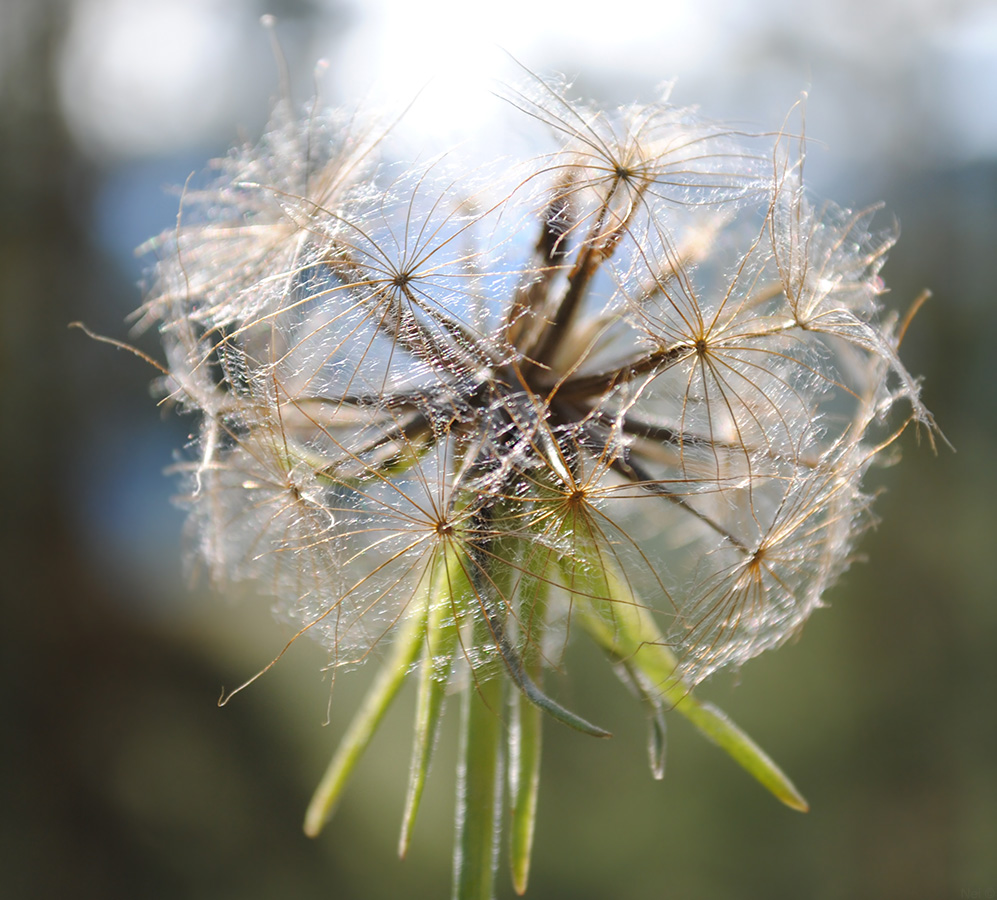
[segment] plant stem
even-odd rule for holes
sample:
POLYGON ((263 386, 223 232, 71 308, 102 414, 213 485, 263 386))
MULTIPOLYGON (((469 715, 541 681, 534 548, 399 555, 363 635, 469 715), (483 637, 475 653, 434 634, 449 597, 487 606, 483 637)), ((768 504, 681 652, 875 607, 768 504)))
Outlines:
POLYGON ((503 680, 497 677, 474 681, 476 674, 471 672, 472 683, 463 693, 461 715, 461 736, 458 771, 453 890, 453 900, 492 900, 499 842, 502 784, 502 746, 504 737, 501 717, 503 680))

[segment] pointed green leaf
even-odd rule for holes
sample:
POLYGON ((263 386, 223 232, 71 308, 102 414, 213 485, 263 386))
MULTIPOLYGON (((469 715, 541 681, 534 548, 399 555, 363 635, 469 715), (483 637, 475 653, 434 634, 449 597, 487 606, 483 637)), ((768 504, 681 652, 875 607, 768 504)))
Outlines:
POLYGON ((528 882, 538 800, 542 737, 542 711, 517 690, 512 699, 514 712, 509 739, 509 781, 511 814, 509 854, 513 888, 519 896, 525 894, 528 882))
POLYGON ((463 691, 461 733, 458 772, 453 890, 454 900, 492 900, 501 824, 502 758, 503 729, 501 715, 503 679, 494 677, 486 681, 475 681, 463 691))
POLYGON ((803 812, 809 811, 809 804, 789 779, 769 756, 744 732, 720 710, 711 704, 698 701, 689 693, 676 707, 676 711, 683 715, 754 777, 779 800, 793 809, 803 812))
POLYGON ((593 638, 615 658, 624 663, 642 689, 656 693, 664 704, 687 718, 703 734, 720 747, 783 803, 799 811, 808 811, 808 804, 790 780, 765 752, 723 713, 711 705, 699 702, 677 674, 679 662, 667 645, 651 614, 635 595, 614 561, 596 550, 594 543, 590 543, 585 557, 570 569, 562 562, 564 576, 578 606, 583 625, 593 638))
POLYGON ((515 607, 512 597, 521 578, 526 574, 521 567, 516 552, 522 542, 513 540, 497 542, 485 584, 480 585, 477 594, 478 606, 487 619, 488 639, 499 652, 508 674, 518 688, 532 703, 563 724, 596 737, 609 737, 611 733, 563 707, 542 691, 531 675, 518 650, 508 637, 505 612, 515 607))
POLYGON ((331 817, 344 787, 391 703, 395 698, 418 654, 425 630, 426 618, 426 603, 417 599, 410 604, 407 617, 393 640, 390 656, 382 665, 361 706, 351 722, 310 801, 304 821, 304 832, 310 837, 316 837, 331 817))
POLYGON ((454 612, 463 606, 463 598, 470 594, 471 589, 463 567, 452 550, 441 554, 432 577, 425 645, 420 672, 411 765, 399 844, 399 856, 405 857, 428 773, 458 637, 458 628, 454 612))
POLYGON ((660 704, 656 704, 649 718, 648 750, 650 767, 655 780, 662 780, 665 774, 667 747, 667 727, 663 709, 660 704))
POLYGON ((652 686, 646 685, 646 677, 627 660, 617 660, 614 667, 618 677, 648 709, 648 749, 649 763, 654 780, 662 780, 664 776, 667 745, 667 728, 664 715, 665 709, 658 692, 652 686))
MULTIPOLYGON (((509 845, 510 865, 514 890, 520 895, 525 893, 528 882, 538 797, 542 739, 542 719, 541 708, 532 703, 521 691, 512 693, 509 745, 510 841, 509 845)), ((522 648, 520 654, 528 676, 539 686, 543 672, 542 645, 546 622, 548 584, 544 576, 549 561, 546 553, 534 554, 526 542, 520 541, 523 558, 517 593, 522 648)))

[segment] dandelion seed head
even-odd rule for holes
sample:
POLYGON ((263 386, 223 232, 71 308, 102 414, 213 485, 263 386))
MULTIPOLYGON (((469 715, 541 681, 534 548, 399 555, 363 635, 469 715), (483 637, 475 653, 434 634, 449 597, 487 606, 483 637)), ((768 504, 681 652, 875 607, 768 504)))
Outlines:
POLYGON ((562 641, 531 635, 535 594, 544 594, 544 620, 566 630, 574 606, 632 604, 654 620, 689 685, 778 645, 795 634, 851 559, 853 544, 872 516, 860 482, 878 453, 893 442, 891 410, 932 428, 918 385, 899 360, 894 321, 883 312, 881 268, 896 229, 872 230, 873 209, 853 213, 811 200, 802 181, 803 142, 790 131, 752 135, 710 122, 667 99, 606 111, 575 100, 565 84, 532 77, 504 98, 535 124, 549 147, 524 164, 467 162, 457 150, 404 162, 382 159, 385 128, 345 113, 296 115, 282 102, 264 139, 217 162, 210 185, 186 189, 177 228, 154 242, 157 256, 140 322, 160 329, 170 372, 165 389, 203 422, 184 469, 192 546, 217 583, 251 582, 279 611, 325 644, 332 666, 357 662, 409 617, 439 611, 461 635, 453 650, 472 669, 505 665, 517 679, 518 656, 562 641))

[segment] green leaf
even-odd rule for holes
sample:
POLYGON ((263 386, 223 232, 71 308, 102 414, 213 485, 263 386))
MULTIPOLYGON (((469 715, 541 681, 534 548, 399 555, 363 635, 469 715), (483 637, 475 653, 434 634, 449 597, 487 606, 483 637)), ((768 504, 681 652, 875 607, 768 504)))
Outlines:
POLYGON ((464 690, 462 699, 461 744, 459 751, 453 891, 454 900, 492 900, 501 824, 502 762, 503 727, 500 715, 502 706, 503 678, 493 677, 485 681, 476 680, 464 690))
POLYGON ((316 837, 331 817, 345 785, 404 681, 419 652, 426 626, 426 601, 417 599, 410 603, 407 616, 393 640, 391 654, 381 667, 360 708, 357 712, 313 795, 305 815, 304 830, 309 837, 316 837))
POLYGON ((399 856, 405 857, 428 773, 458 638, 458 628, 455 611, 463 608, 472 588, 455 550, 447 550, 436 559, 432 576, 425 645, 420 671, 411 764, 399 845, 399 856))
MULTIPOLYGON (((514 890, 520 895, 525 893, 528 882, 538 800, 542 737, 542 710, 520 691, 514 691, 511 697, 511 717, 508 743, 510 810, 510 867, 514 890)), ((543 577, 543 572, 548 566, 548 555, 542 552, 542 561, 527 542, 519 541, 523 559, 517 594, 522 647, 520 655, 527 674, 534 683, 541 684, 543 669, 542 645, 546 622, 548 583, 543 577)))
POLYGON ((789 807, 802 812, 809 811, 809 804, 781 769, 757 744, 719 709, 708 703, 698 701, 688 693, 685 698, 676 706, 676 710, 696 726, 698 730, 724 750, 778 799, 789 807))
POLYGON ((678 674, 678 660, 668 647, 651 614, 636 596, 613 558, 599 550, 595 542, 580 535, 574 549, 583 553, 570 564, 562 559, 562 571, 584 627, 594 639, 627 668, 642 691, 654 693, 666 707, 673 708, 754 777, 779 800, 795 810, 807 811, 809 806, 792 782, 762 749, 720 710, 699 701, 678 674))
POLYGON ((543 717, 541 709, 532 703, 520 692, 516 691, 510 700, 514 708, 509 737, 510 838, 509 849, 511 874, 514 889, 518 895, 523 895, 527 888, 535 826, 540 774, 542 723, 543 717))
MULTIPOLYGON (((479 609, 485 616, 488 628, 488 639, 498 651, 505 665, 507 674, 528 700, 555 719, 570 727, 596 737, 610 737, 611 733, 563 707, 542 691, 533 678, 519 651, 509 639, 505 622, 506 612, 514 608, 512 598, 522 580, 533 581, 534 577, 524 570, 518 560, 517 552, 524 542, 510 538, 496 543, 488 568, 487 577, 482 580, 488 583, 479 586, 477 597, 479 609)), ((545 551, 542 569, 549 568, 550 558, 545 551)))

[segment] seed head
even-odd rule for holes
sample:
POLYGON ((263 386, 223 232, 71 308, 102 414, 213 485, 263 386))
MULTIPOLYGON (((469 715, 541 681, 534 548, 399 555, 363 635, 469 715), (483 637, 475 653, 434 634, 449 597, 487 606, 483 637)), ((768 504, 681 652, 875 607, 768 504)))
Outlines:
POLYGON ((252 581, 284 616, 324 642, 333 666, 358 662, 387 636, 423 629, 432 678, 447 680, 461 664, 479 683, 503 672, 527 700, 577 728, 601 732, 547 697, 538 685, 576 620, 610 650, 656 709, 678 684, 680 698, 718 668, 736 666, 794 635, 850 560, 855 540, 872 519, 864 472, 910 421, 933 427, 913 379, 898 359, 895 320, 882 312, 879 272, 893 234, 870 231, 871 210, 854 213, 810 200, 803 184, 803 141, 789 130, 751 136, 711 123, 667 100, 604 111, 571 99, 566 85, 535 79, 505 96, 552 146, 523 164, 482 165, 449 155, 404 164, 379 158, 384 131, 334 114, 296 119, 281 105, 264 140, 221 159, 213 185, 186 194, 177 229, 156 241, 159 257, 141 319, 162 332, 174 396, 201 422, 185 468, 191 535, 197 553, 218 582, 252 581), (651 645, 674 662, 656 681, 640 656, 651 645))
MULTIPOLYGON (((907 404, 907 417, 931 424, 912 379, 897 358, 891 319, 881 318, 879 269, 893 237, 868 232, 869 215, 813 205, 802 188, 802 144, 790 135, 746 136, 705 121, 667 101, 604 112, 569 99, 566 87, 537 79, 508 98, 555 140, 554 149, 512 172, 504 189, 448 158, 401 167, 378 160, 379 131, 332 115, 296 121, 282 105, 261 144, 231 153, 210 188, 187 193, 178 228, 164 237, 142 320, 161 328, 176 396, 201 416, 200 438, 192 449, 188 499, 197 549, 218 581, 252 580, 327 644, 338 662, 361 655, 402 617, 441 542, 467 543, 481 571, 519 566, 495 548, 506 536, 545 547, 563 570, 588 559, 571 549, 579 516, 587 523, 585 540, 651 589, 640 594, 693 683, 721 665, 736 665, 793 634, 843 567, 869 508, 858 484, 883 435, 874 436, 896 402, 907 404)), ((521 615, 516 595, 494 599, 502 621, 521 615)))

